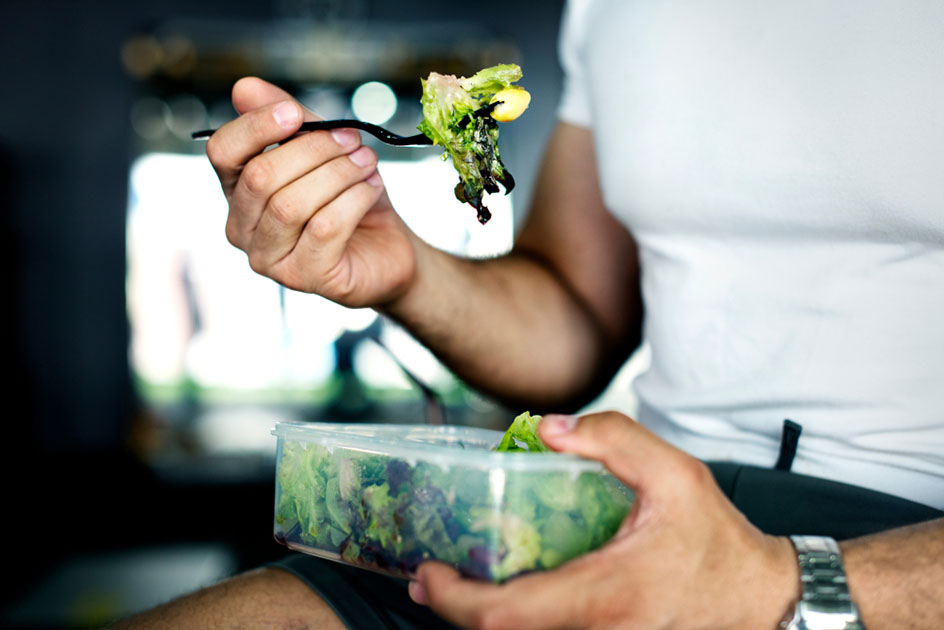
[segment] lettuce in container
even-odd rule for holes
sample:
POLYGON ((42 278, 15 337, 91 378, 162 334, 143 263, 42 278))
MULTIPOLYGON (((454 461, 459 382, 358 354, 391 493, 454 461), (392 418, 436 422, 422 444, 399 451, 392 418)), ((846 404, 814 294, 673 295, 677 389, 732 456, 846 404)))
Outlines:
POLYGON ((483 202, 484 193, 498 193, 500 183, 508 194, 516 183, 501 160, 498 148, 499 123, 514 120, 526 109, 531 98, 526 90, 513 84, 522 77, 521 68, 515 64, 502 64, 483 69, 469 78, 432 72, 422 83, 423 91, 421 102, 424 118, 417 128, 437 145, 444 147, 443 160, 450 158, 461 179, 454 191, 457 199, 476 208, 480 223, 485 224, 492 215, 483 202))
POLYGON ((499 583, 524 573, 551 569, 605 544, 618 530, 634 499, 631 491, 595 463, 547 451, 535 432, 539 418, 526 412, 516 418, 506 433, 468 427, 397 425, 339 426, 321 423, 278 426, 274 431, 279 437, 274 533, 277 540, 291 549, 399 577, 411 577, 422 562, 432 559, 450 564, 466 576, 499 583))

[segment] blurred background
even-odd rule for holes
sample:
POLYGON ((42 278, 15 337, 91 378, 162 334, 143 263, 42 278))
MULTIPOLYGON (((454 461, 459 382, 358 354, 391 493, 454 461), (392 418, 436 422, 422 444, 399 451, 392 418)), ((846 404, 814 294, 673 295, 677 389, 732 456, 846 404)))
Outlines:
POLYGON ((201 142, 190 140, 191 131, 218 126, 235 116, 228 94, 236 78, 253 74, 279 84, 325 118, 356 117, 411 135, 419 121, 420 78, 432 71, 467 75, 494 63, 520 63, 533 101, 525 116, 501 129, 502 158, 519 183, 512 195, 488 198, 494 219, 479 226, 473 210, 452 197, 457 175, 435 148, 392 149, 365 138, 380 154, 382 173, 399 213, 421 236, 437 246, 467 256, 490 256, 508 250, 527 207, 540 154, 554 118, 561 78, 555 46, 562 1, 487 0, 471 3, 413 0, 165 0, 158 2, 6 0, 0 24, 3 94, 0 100, 0 197, 4 200, 2 248, 6 293, 4 343, 7 362, 4 458, 9 587, 3 591, 6 627, 92 628, 284 554, 271 536, 275 441, 269 432, 277 421, 422 422, 444 417, 446 422, 505 428, 515 413, 469 390, 403 331, 369 311, 345 309, 317 297, 288 291, 250 271, 244 255, 224 240, 225 203, 201 142))

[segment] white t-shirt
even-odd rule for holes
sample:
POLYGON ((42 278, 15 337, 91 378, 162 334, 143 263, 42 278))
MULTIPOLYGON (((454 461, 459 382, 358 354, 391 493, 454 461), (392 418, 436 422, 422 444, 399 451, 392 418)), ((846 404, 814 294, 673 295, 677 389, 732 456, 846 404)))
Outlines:
POLYGON ((566 82, 559 112, 561 120, 593 129, 604 197, 608 208, 630 229, 639 243, 646 314, 644 333, 652 355, 651 367, 635 381, 640 420, 670 441, 700 457, 772 466, 777 458, 783 419, 791 419, 804 427, 793 471, 865 486, 944 509, 944 3, 939 0, 794 0, 774 3, 745 0, 593 0, 572 2, 566 10, 560 46, 566 82))

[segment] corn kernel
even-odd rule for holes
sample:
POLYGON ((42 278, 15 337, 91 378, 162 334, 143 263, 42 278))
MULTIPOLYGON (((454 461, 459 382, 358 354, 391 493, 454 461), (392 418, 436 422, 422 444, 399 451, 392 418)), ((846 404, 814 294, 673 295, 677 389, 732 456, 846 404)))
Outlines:
POLYGON ((514 120, 520 116, 529 106, 531 98, 530 94, 525 89, 517 87, 510 87, 502 90, 498 92, 491 98, 490 103, 500 103, 491 111, 491 116, 496 120, 500 122, 509 122, 514 120))

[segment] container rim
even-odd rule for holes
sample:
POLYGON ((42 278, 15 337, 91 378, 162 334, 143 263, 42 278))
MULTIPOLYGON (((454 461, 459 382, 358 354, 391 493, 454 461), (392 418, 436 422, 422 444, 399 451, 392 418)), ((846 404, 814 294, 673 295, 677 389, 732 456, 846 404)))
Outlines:
POLYGON ((341 447, 368 453, 391 456, 407 460, 419 460, 446 466, 459 465, 489 469, 559 471, 572 473, 589 472, 605 472, 604 466, 599 462, 568 453, 547 452, 543 453, 496 452, 481 447, 485 444, 498 445, 504 432, 478 427, 454 425, 434 425, 415 423, 364 423, 298 422, 277 422, 270 433, 278 438, 315 443, 330 448, 341 447), (461 450, 454 445, 464 440, 476 446, 468 450, 461 450), (443 439, 450 439, 454 444, 442 443, 443 439))

